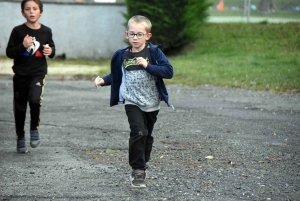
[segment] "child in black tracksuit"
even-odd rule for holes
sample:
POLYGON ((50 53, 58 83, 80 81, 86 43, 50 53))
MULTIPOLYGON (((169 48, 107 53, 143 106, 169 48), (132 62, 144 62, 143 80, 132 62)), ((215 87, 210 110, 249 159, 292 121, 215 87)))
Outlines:
POLYGON ((111 85, 111 91, 110 106, 121 104, 125 104, 125 109, 130 127, 129 152, 129 164, 132 168, 131 179, 131 186, 141 188, 147 187, 145 183, 147 163, 150 159, 153 143, 152 131, 156 122, 160 107, 160 101, 163 100, 169 105, 167 91, 163 81, 163 77, 169 79, 173 77, 173 68, 165 55, 157 46, 147 42, 151 37, 151 23, 149 19, 143 16, 138 15, 132 17, 128 22, 128 30, 124 33, 132 46, 122 49, 115 52, 111 60, 111 73, 105 76, 97 82, 96 80, 95 85, 107 86, 111 85))
POLYGON ((24 125, 26 116, 27 102, 29 102, 31 119, 30 124, 30 146, 35 149, 40 143, 40 138, 38 129, 40 121, 40 109, 42 104, 43 94, 47 72, 47 65, 46 56, 53 58, 55 55, 55 46, 52 37, 52 32, 50 28, 38 22, 43 12, 43 3, 39 0, 23 0, 21 3, 21 8, 22 14, 26 19, 26 23, 18 26, 14 27, 11 33, 7 47, 6 54, 9 58, 14 59, 13 69, 14 73, 13 81, 14 95, 13 102, 14 108, 15 126, 17 137, 17 151, 20 153, 27 153, 28 151, 25 141, 25 136, 24 125))

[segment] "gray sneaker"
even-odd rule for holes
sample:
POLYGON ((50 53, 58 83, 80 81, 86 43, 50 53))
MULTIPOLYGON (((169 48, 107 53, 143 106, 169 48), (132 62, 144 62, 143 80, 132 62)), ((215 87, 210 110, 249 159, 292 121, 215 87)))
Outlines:
POLYGON ((131 185, 132 187, 139 188, 145 188, 146 186, 145 180, 146 176, 145 170, 135 169, 137 170, 133 170, 130 177, 131 185))
POLYGON ((40 145, 40 141, 39 134, 38 130, 30 130, 30 146, 33 148, 35 148, 39 146, 40 145))
POLYGON ((20 153, 27 153, 28 151, 28 150, 25 143, 25 138, 22 139, 18 140, 17 141, 17 152, 20 153))

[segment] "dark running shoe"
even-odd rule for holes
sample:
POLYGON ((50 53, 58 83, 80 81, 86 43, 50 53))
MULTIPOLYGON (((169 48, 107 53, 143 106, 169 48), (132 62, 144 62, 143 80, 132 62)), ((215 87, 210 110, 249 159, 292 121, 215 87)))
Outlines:
POLYGON ((28 151, 28 150, 25 143, 25 138, 22 139, 18 140, 17 141, 17 152, 20 153, 27 153, 28 151))
POLYGON ((39 134, 38 130, 30 130, 30 146, 33 148, 35 148, 39 146, 40 145, 40 141, 39 134))
POLYGON ((146 188, 146 184, 145 181, 146 175, 145 170, 135 169, 137 170, 133 170, 130 177, 131 185, 132 187, 139 188, 146 188))

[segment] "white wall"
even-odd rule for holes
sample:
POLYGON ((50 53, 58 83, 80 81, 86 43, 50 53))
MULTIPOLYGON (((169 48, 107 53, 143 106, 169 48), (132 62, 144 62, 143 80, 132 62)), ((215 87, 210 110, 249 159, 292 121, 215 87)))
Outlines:
MULTIPOLYGON (((56 54, 59 55, 65 53, 68 58, 97 58, 110 57, 118 49, 126 47, 124 34, 125 28, 123 25, 125 23, 125 19, 122 14, 127 11, 124 4, 77 4, 43 3, 44 7, 44 11, 40 21, 44 25, 48 26, 52 29, 53 37, 56 47, 56 54)), ((2 16, 0 19, 0 56, 6 56, 5 51, 12 28, 25 22, 25 18, 22 16, 20 2, 0 2, 0 12, 2 16)))

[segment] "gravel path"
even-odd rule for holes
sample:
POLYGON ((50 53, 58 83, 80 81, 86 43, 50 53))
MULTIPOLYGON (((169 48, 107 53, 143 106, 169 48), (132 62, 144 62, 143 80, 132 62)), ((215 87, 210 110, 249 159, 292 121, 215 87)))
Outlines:
POLYGON ((15 148, 12 100, 12 80, 0 80, 0 152, 0 200, 12 201, 19 200, 134 200, 216 200, 221 201, 260 200, 300 200, 300 95, 285 95, 204 86, 197 88, 175 85, 168 85, 171 102, 175 107, 174 111, 163 103, 154 132, 155 142, 148 176, 146 189, 131 189, 129 179, 130 169, 128 163, 128 145, 129 129, 123 106, 109 107, 110 87, 95 89, 91 81, 47 81, 42 110, 41 124, 42 142, 40 147, 33 149, 27 154, 17 154, 15 148), (212 159, 206 158, 212 155, 212 159))

